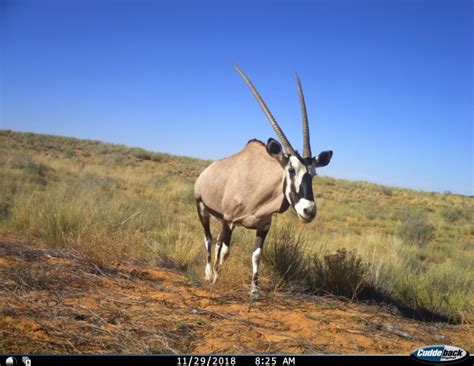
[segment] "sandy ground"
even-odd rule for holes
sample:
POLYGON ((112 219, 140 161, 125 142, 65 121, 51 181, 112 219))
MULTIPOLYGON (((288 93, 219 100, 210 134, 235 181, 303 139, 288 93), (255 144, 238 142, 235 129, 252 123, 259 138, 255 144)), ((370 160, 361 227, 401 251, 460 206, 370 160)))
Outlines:
POLYGON ((278 294, 268 294, 260 300, 251 303, 244 288, 241 292, 223 293, 209 286, 194 287, 183 274, 140 263, 125 263, 100 268, 88 262, 72 250, 44 250, 11 236, 2 236, 0 240, 0 353, 314 353, 407 354, 417 347, 432 344, 451 344, 472 351, 474 343, 471 325, 452 325, 417 321, 404 317, 393 308, 382 306, 352 303, 335 298, 278 294))

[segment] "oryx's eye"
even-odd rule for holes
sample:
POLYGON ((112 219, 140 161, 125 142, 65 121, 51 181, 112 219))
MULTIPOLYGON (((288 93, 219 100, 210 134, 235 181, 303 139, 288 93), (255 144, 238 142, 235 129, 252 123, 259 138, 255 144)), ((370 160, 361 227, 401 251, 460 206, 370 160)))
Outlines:
POLYGON ((294 175, 295 173, 295 169, 292 167, 290 167, 289 170, 288 169, 290 175, 294 175))

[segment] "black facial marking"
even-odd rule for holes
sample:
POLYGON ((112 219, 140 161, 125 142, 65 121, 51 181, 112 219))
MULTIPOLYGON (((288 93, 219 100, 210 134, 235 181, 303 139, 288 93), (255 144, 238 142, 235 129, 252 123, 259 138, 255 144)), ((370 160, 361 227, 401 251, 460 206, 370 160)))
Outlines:
MULTIPOLYGON (((280 207, 279 213, 283 213, 284 212, 288 209, 290 204, 287 199, 285 194, 284 193, 283 196, 283 201, 280 207)), ((285 193, 286 191, 287 183, 286 178, 283 183, 283 192, 285 193)))
POLYGON ((309 173, 305 173, 302 178, 302 180, 301 184, 299 188, 298 196, 301 198, 304 198, 311 201, 314 201, 314 199, 312 187, 312 178, 310 174, 309 173))
POLYGON ((295 175, 293 174, 292 176, 290 173, 290 192, 289 196, 291 205, 294 206, 298 201, 298 197, 296 189, 295 179, 295 175))

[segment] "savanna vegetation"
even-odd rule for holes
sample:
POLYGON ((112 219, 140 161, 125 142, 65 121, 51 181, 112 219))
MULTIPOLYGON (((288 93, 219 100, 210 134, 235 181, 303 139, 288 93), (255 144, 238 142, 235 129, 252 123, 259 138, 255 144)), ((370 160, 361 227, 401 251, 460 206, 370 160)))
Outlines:
MULTIPOLYGON (((474 272, 474 201, 472 197, 417 191, 317 176, 314 180, 314 190, 318 205, 318 217, 312 224, 301 224, 291 211, 276 217, 265 246, 261 285, 267 293, 282 291, 343 296, 356 301, 375 301, 393 304, 411 316, 455 322, 472 322, 474 306, 473 284, 474 272)), ((200 171, 208 165, 209 161, 175 156, 100 142, 1 130, 0 135, 0 232, 21 234, 46 247, 58 248, 71 247, 99 268, 112 262, 125 261, 155 261, 158 265, 184 272, 194 285, 202 286, 205 260, 202 230, 195 211, 193 184, 200 171)), ((230 259, 225 264, 217 286, 227 291, 245 288, 249 283, 254 232, 237 228, 234 233, 230 259)))

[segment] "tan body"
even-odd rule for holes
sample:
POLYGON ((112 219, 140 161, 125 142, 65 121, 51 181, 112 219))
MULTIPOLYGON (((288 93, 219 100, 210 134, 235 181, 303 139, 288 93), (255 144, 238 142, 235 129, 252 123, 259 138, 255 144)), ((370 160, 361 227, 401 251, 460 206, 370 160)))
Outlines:
POLYGON ((212 214, 217 212, 217 218, 225 220, 232 227, 240 225, 250 229, 260 229, 270 224, 272 215, 287 208, 283 187, 285 178, 284 171, 279 162, 269 155, 264 144, 259 141, 251 140, 240 152, 229 157, 214 162, 202 172, 195 184, 195 197, 205 205, 212 214))

